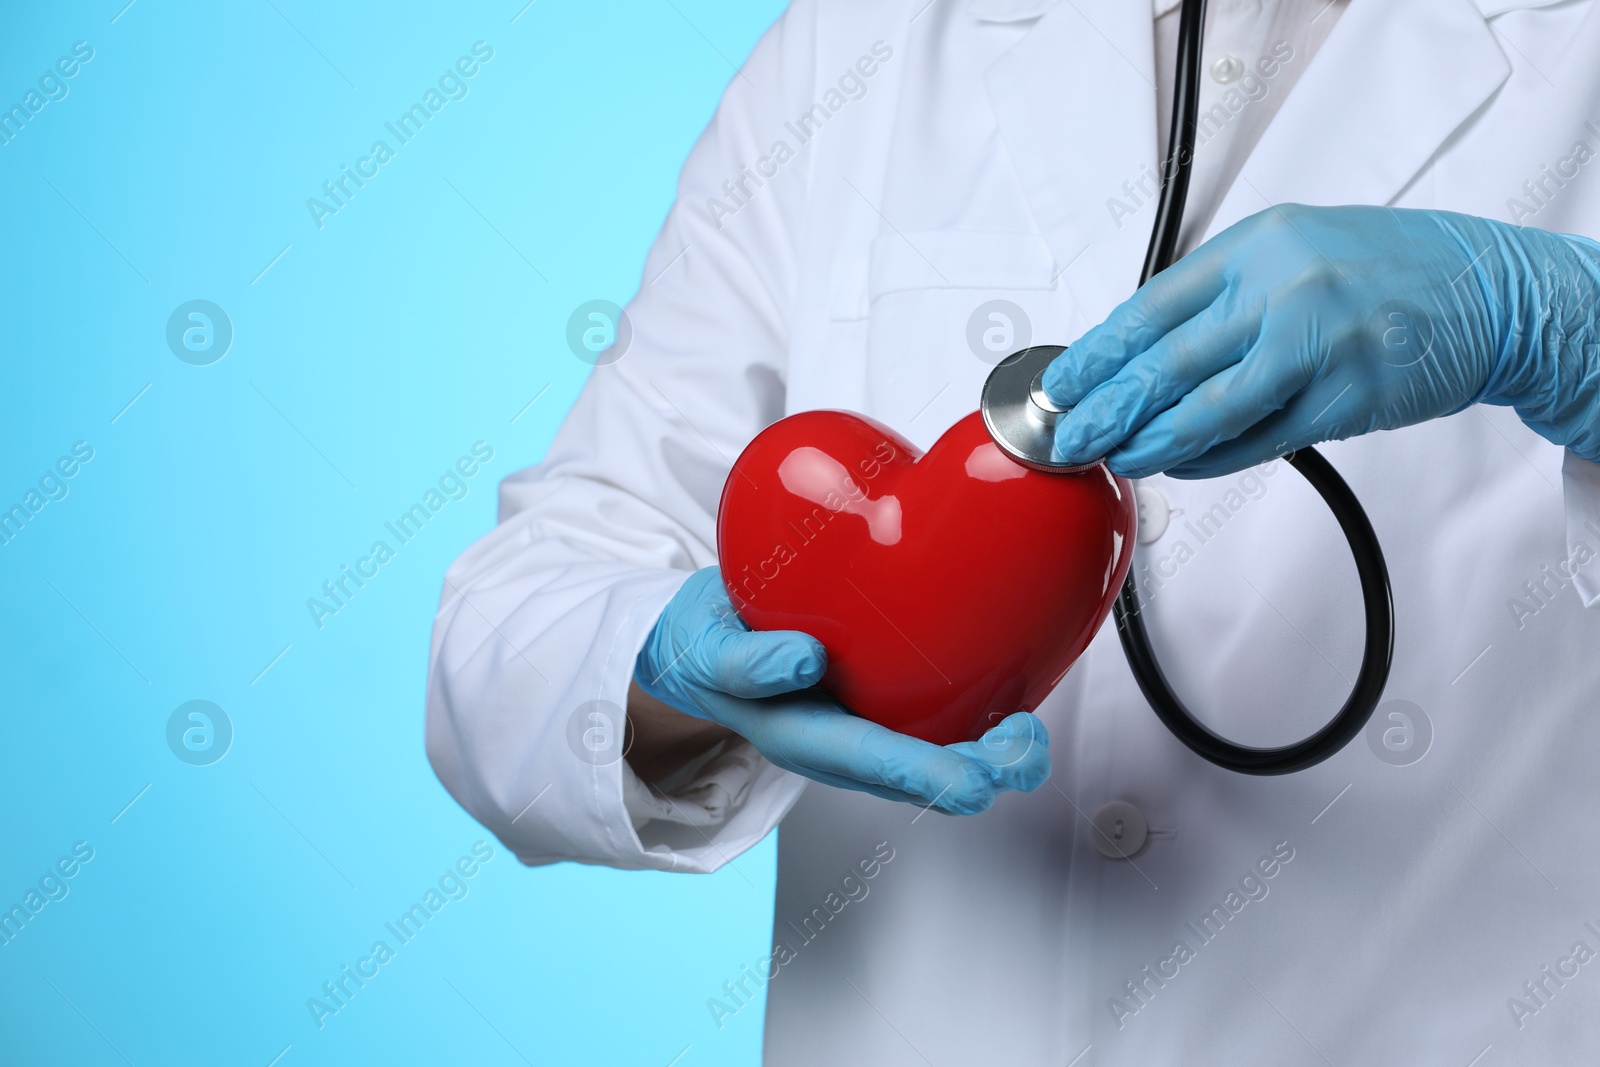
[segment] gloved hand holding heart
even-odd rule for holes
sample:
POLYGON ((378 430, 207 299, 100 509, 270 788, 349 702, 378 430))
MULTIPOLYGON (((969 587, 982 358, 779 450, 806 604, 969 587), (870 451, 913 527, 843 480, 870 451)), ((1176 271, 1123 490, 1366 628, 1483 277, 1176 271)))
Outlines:
POLYGON ((995 446, 977 412, 953 425, 924 455, 894 431, 861 416, 839 411, 809 411, 784 418, 761 432, 737 459, 723 489, 717 531, 720 566, 730 600, 744 621, 757 630, 799 630, 825 645, 829 665, 819 684, 858 716, 939 745, 974 740, 1014 711, 1035 709, 1082 653, 1108 614, 1132 560, 1136 515, 1131 485, 1100 464, 1080 474, 1043 473, 1018 465, 995 446))

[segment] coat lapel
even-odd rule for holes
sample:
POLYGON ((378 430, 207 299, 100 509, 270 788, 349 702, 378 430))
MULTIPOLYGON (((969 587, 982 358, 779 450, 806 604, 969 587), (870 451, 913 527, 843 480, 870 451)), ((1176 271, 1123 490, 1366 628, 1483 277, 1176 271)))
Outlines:
POLYGON ((1493 29, 1471 0, 1353 0, 1267 128, 1213 217, 1207 237, 1272 204, 1291 202, 1319 205, 1391 203, 1427 164, 1443 143, 1489 100, 1510 74, 1510 65, 1493 29))
MULTIPOLYGON (((1030 208, 1088 325, 1098 322, 1134 290, 1155 211, 1138 186, 1155 164, 1157 147, 1152 4, 1145 0, 969 0, 968 17, 997 20, 1038 18, 1034 28, 985 72, 990 103, 1030 208), (1137 209, 1131 216, 1113 208, 1112 198, 1137 209)), ((1451 135, 1493 96, 1512 68, 1484 13, 1542 5, 1546 0, 1353 0, 1286 99, 1222 201, 1206 236, 1274 203, 1383 204, 1393 202, 1451 135)))
MULTIPOLYGON (((1107 206, 1108 198, 1124 196, 1122 183, 1137 180, 1156 155, 1152 9, 1148 0, 1061 0, 1041 16, 1029 33, 986 71, 986 86, 1003 138, 1039 229, 1063 272, 1061 276, 1085 316, 1084 328, 1097 321, 1135 288, 1154 207, 1131 218, 1115 219, 1107 206)), ((968 14, 989 14, 996 0, 978 1, 968 14)))

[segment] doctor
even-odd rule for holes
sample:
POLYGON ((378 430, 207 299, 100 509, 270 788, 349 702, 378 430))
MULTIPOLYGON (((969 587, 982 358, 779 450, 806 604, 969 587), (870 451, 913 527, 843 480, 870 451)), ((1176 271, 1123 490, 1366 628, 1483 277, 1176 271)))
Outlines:
POLYGON ((1180 262, 1131 299, 1152 218, 1173 74, 1177 0, 799 0, 759 44, 692 155, 632 306, 632 346, 592 376, 543 462, 502 484, 501 524, 452 566, 435 626, 428 695, 427 752, 447 788, 528 865, 570 860, 634 869, 714 871, 782 824, 774 939, 731 995, 708 989, 708 1032, 765 985, 770 1064, 1567 1064, 1600 1050, 1600 713, 1600 322, 1600 245, 1600 182, 1600 17, 1595 0, 1211 0, 1197 152, 1180 262), (1071 342, 1045 384, 1074 409, 1057 448, 1141 479, 1138 572, 1149 627, 1170 677, 1214 729, 1246 744, 1279 745, 1310 733, 1338 708, 1358 665, 1363 625, 1353 568, 1334 520, 1278 454, 1316 441, 1365 504, 1389 560, 1398 617, 1393 675, 1367 735, 1315 769, 1277 779, 1239 776, 1202 762, 1170 736, 1144 703, 1108 626, 1035 716, 1017 713, 979 741, 942 750, 852 718, 809 689, 827 653, 806 635, 745 633, 715 581, 713 521, 721 482, 746 441, 784 413, 826 407, 864 411, 924 447, 974 407, 991 363, 1028 343, 1071 342))

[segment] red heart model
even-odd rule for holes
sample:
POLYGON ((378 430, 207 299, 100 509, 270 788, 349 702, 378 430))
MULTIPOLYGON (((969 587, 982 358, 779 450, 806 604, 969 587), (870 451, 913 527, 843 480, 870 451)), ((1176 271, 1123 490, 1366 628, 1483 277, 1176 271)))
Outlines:
POLYGON ((1043 473, 1014 462, 994 444, 976 411, 955 424, 923 456, 899 434, 869 419, 843 411, 810 411, 789 416, 761 431, 738 457, 722 491, 717 534, 721 572, 733 606, 754 630, 804 630, 826 646, 830 664, 820 684, 853 712, 885 726, 940 745, 975 739, 1008 714, 1035 709, 1065 674, 1104 622, 1131 563, 1137 517, 1131 484, 1100 465, 1080 474, 1043 473))

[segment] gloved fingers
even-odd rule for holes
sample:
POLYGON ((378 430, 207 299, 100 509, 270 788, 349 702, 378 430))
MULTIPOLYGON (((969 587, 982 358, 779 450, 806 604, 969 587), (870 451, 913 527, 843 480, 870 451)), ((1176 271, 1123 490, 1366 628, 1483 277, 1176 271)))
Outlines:
POLYGON ((928 746, 940 756, 919 761, 901 759, 891 764, 887 778, 890 785, 918 797, 921 804, 950 815, 976 814, 988 809, 1003 791, 1032 791, 1047 779, 1051 770, 1047 732, 1036 716, 1022 711, 1011 715, 976 741, 959 743, 940 748, 928 746))
POLYGON ((714 719, 750 740, 769 760, 813 779, 959 814, 970 814, 987 809, 1001 791, 1034 787, 1048 775, 1048 750, 1042 724, 1006 723, 985 757, 981 742, 942 747, 891 730, 854 715, 821 694, 806 693, 751 701, 719 700, 714 719))
MULTIPOLYGON (((826 785, 867 793, 880 798, 934 811, 946 815, 963 815, 976 814, 988 809, 999 794, 1011 787, 1031 791, 1038 783, 1020 787, 998 784, 991 775, 986 777, 975 771, 970 771, 960 780, 947 781, 941 786, 935 779, 919 780, 913 792, 882 784, 878 781, 853 778, 801 765, 784 767, 826 785)), ((1044 775, 1038 779, 1048 778, 1048 756, 1044 775)))
MULTIPOLYGON (((943 771, 936 793, 956 777, 945 764, 956 759, 938 746, 890 730, 854 715, 820 691, 746 702, 727 709, 727 716, 718 720, 748 739, 768 758, 813 777, 826 775, 863 785, 893 789, 921 797, 928 782, 943 771)), ((929 793, 922 802, 933 799, 929 793)))
POLYGON ((765 697, 813 686, 826 670, 826 651, 819 641, 799 631, 752 631, 731 606, 718 568, 706 567, 690 576, 665 613, 648 647, 647 669, 639 680, 647 692, 690 692, 708 689, 748 698, 765 697))
POLYGON ((1187 461, 1169 468, 1164 472, 1170 477, 1189 480, 1219 478, 1284 456, 1308 443, 1303 443, 1290 447, 1282 436, 1285 426, 1274 416, 1239 438, 1224 442, 1187 461))
POLYGON ((1269 319, 1241 361, 1205 380, 1170 407, 1156 415, 1128 439, 1119 450, 1108 457, 1108 465, 1114 473, 1166 471, 1242 435, 1281 409, 1316 381, 1319 362, 1315 355, 1319 340, 1300 317, 1281 316, 1269 319))
MULTIPOLYGON (((1094 386, 1056 425, 1055 453, 1064 463, 1089 463, 1125 449, 1125 442, 1158 413, 1168 409, 1208 379, 1241 360, 1254 340, 1260 325, 1259 313, 1245 309, 1225 291, 1216 301, 1126 362, 1109 380, 1094 386)), ((1132 467, 1135 458, 1122 456, 1122 461, 1132 467)), ((1161 468, 1139 471, 1145 475, 1161 468)))
POLYGON ((1111 312, 1105 320, 1089 330, 1047 368, 1041 383, 1051 399, 1062 405, 1077 405, 1091 389, 1115 375, 1127 362, 1206 309, 1222 294, 1228 283, 1222 268, 1230 241, 1226 232, 1154 277, 1111 312))
POLYGON ((920 798, 902 791, 867 783, 802 766, 789 764, 769 757, 769 761, 783 769, 832 787, 867 793, 876 797, 894 802, 923 807, 927 806, 920 798))
POLYGON ((958 752, 990 767, 998 774, 1005 788, 1029 793, 1048 779, 1051 769, 1048 747, 1049 737, 1043 722, 1029 712, 1017 712, 1008 716, 977 740, 948 746, 949 750, 958 752))
POLYGON ((799 631, 753 631, 724 624, 705 634, 697 658, 706 677, 705 684, 721 692, 743 698, 763 698, 808 688, 816 684, 825 673, 827 662, 824 646, 811 636, 799 631))
POLYGON ((1297 449, 1331 440, 1341 440, 1372 429, 1370 412, 1364 417, 1355 409, 1341 411, 1341 407, 1354 390, 1345 391, 1345 385, 1319 380, 1286 403, 1283 409, 1264 418, 1234 439, 1224 441, 1168 469, 1166 473, 1175 478, 1192 479, 1219 477, 1278 458, 1297 449))

